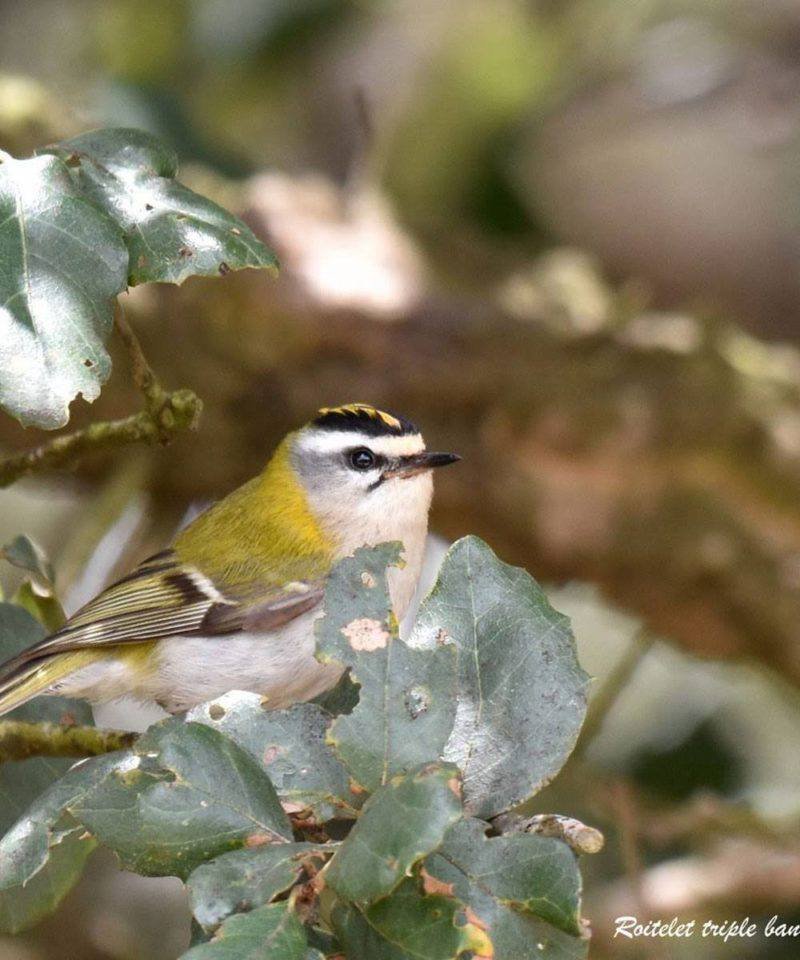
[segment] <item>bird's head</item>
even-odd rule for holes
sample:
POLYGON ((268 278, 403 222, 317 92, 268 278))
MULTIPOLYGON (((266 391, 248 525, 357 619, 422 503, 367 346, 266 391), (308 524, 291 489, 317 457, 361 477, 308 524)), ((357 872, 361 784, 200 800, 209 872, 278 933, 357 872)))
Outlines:
POLYGON ((310 507, 325 529, 345 547, 395 538, 406 524, 425 523, 432 495, 432 470, 459 460, 457 454, 427 451, 420 430, 408 420, 365 404, 350 404, 320 410, 318 416, 289 437, 288 453, 293 472, 304 489, 310 507))

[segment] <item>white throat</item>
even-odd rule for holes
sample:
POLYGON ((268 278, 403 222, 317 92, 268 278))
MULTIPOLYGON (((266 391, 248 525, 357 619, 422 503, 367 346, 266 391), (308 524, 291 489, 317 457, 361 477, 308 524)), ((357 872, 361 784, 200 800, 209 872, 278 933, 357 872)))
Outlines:
POLYGON ((328 503, 324 509, 316 511, 325 529, 331 532, 337 543, 340 557, 348 556, 361 546, 375 546, 385 542, 402 541, 405 566, 389 570, 388 579, 394 610, 398 620, 402 619, 413 597, 422 567, 434 481, 429 471, 410 478, 389 480, 370 493, 367 498, 355 495, 348 504, 343 497, 334 505, 328 503))

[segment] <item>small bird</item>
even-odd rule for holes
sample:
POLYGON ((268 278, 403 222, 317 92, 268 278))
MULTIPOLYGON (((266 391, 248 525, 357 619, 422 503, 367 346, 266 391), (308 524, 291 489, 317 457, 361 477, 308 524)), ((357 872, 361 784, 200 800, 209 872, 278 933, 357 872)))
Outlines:
POLYGON ((388 582, 394 613, 401 620, 412 598, 421 570, 433 486, 431 470, 460 460, 456 454, 428 452, 418 429, 408 420, 363 403, 321 409, 314 420, 283 438, 263 472, 209 508, 178 534, 171 547, 150 557, 79 610, 61 629, 0 666, 0 716, 38 695, 61 695, 101 703, 125 697, 156 702, 173 714, 237 688, 263 695, 267 708, 279 708, 317 696, 334 685, 342 672, 335 664, 322 664, 315 659, 314 621, 320 616, 326 580, 335 563, 358 548, 395 540, 403 542, 405 566, 388 570, 388 582))

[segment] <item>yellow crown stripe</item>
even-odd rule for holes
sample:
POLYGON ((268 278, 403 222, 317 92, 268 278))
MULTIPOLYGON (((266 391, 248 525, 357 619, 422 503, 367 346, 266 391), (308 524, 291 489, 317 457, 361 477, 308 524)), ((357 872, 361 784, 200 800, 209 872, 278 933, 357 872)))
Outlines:
POLYGON ((373 419, 379 420, 392 429, 401 430, 402 426, 399 420, 390 414, 366 404, 360 404, 354 403, 331 408, 325 406, 319 410, 319 415, 324 416, 330 414, 340 414, 345 415, 350 414, 357 415, 361 413, 373 419))

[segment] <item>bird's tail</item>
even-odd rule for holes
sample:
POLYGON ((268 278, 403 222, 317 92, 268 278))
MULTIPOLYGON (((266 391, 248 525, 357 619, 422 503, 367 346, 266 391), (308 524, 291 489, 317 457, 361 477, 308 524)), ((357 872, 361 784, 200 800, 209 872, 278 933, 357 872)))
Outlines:
POLYGON ((76 651, 72 652, 42 657, 25 662, 20 659, 11 660, 0 668, 0 717, 37 696, 47 692, 66 676, 95 659, 97 655, 94 651, 76 651))

